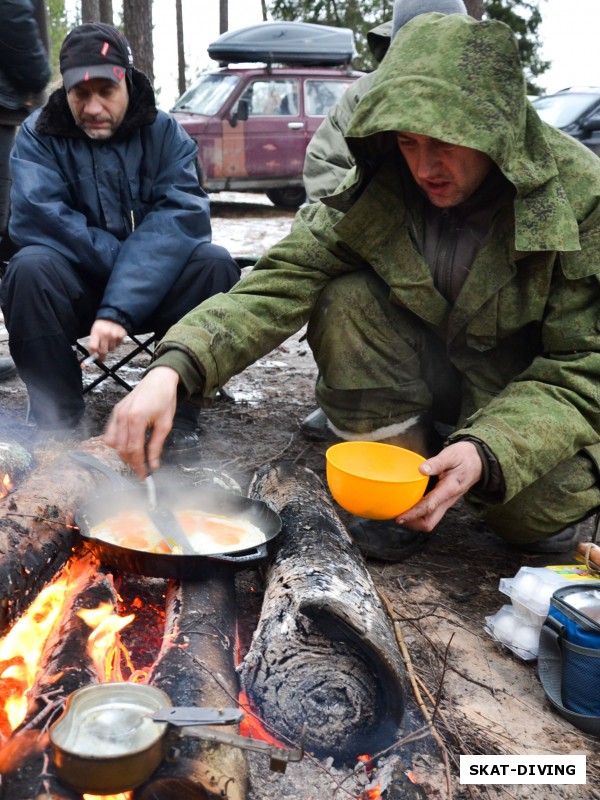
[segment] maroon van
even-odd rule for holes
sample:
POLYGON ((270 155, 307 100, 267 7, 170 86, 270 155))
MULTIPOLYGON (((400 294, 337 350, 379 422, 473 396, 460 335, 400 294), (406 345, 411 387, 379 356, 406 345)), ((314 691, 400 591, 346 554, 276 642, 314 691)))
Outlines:
POLYGON ((354 54, 352 31, 305 23, 264 23, 222 35, 208 49, 209 55, 222 63, 221 69, 204 73, 194 85, 180 97, 172 110, 173 115, 198 144, 199 171, 203 187, 208 191, 264 192, 276 206, 297 209, 306 200, 302 177, 306 146, 327 112, 339 99, 348 86, 363 73, 351 70, 348 65, 354 54), (230 66, 230 62, 250 62, 265 62, 230 66), (272 66, 283 61, 286 66, 272 66))

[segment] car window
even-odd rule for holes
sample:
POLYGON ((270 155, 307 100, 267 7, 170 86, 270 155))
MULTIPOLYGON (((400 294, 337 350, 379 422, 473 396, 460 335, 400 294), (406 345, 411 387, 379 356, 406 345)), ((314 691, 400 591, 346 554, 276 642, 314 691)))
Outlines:
POLYGON ((320 79, 310 79, 305 81, 305 107, 307 115, 312 116, 325 116, 331 107, 337 103, 347 88, 351 85, 352 81, 320 79))
POLYGON ((182 95, 175 104, 173 111, 185 111, 205 115, 214 115, 220 110, 233 91, 239 80, 238 76, 230 75, 206 74, 200 78, 198 82, 182 95))
POLYGON ((298 115, 299 111, 298 96, 298 80, 292 79, 259 79, 251 82, 241 98, 248 102, 248 112, 251 117, 261 116, 298 115))
POLYGON ((537 98, 533 103, 536 110, 544 122, 559 128, 564 128, 576 121, 585 111, 597 102, 599 98, 590 94, 565 93, 537 98))

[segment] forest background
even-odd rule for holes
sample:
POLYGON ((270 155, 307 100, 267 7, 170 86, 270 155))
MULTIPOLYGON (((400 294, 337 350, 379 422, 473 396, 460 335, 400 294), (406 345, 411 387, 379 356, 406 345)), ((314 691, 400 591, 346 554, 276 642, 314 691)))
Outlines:
MULTIPOLYGON (((49 38, 54 77, 58 81, 58 54, 63 38, 76 23, 98 20, 114 24, 121 28, 131 43, 137 66, 154 82, 157 56, 162 45, 156 34, 153 0, 47 0, 49 38)), ((393 0, 260 0, 260 15, 263 21, 277 21, 295 20, 351 28, 355 34, 357 55, 352 64, 353 68, 370 71, 376 66, 366 42, 366 34, 373 27, 392 18, 393 0)), ((532 95, 543 94, 544 88, 539 80, 550 66, 550 62, 542 58, 542 43, 539 35, 544 1, 532 2, 525 0, 464 0, 470 15, 477 19, 498 19, 508 24, 515 33, 528 83, 528 92, 532 95)), ((195 36, 194 27, 184 26, 182 0, 174 0, 169 6, 175 22, 173 29, 176 40, 177 66, 177 94, 182 94, 198 76, 197 71, 186 63, 186 36, 195 36)), ((219 33, 243 26, 230 11, 230 0, 204 0, 196 5, 197 23, 201 26, 204 12, 199 8, 208 2, 218 7, 219 33)))

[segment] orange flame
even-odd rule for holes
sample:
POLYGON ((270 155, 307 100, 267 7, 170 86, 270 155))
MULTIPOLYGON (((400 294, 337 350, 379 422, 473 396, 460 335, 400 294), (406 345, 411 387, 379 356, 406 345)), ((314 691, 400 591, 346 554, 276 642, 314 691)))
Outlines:
POLYGON ((27 708, 27 693, 33 682, 45 642, 60 614, 67 594, 68 578, 43 588, 26 613, 0 642, 0 705, 3 709, 4 719, 0 719, 0 732, 6 736, 24 720, 27 708))
MULTIPOLYGON (((376 785, 366 789, 361 794, 359 800, 378 800, 382 797, 381 792, 381 785, 379 781, 376 785)), ((373 783, 372 779, 376 769, 370 755, 366 754, 363 754, 356 757, 358 761, 363 762, 366 775, 371 781, 373 783)))
POLYGON ((129 659, 129 655, 117 636, 118 632, 132 622, 136 615, 132 614, 122 617, 118 617, 111 603, 101 603, 96 609, 82 609, 76 613, 93 630, 88 639, 88 652, 93 661, 101 681, 122 681, 123 677, 121 668, 122 658, 126 659, 129 667, 133 670, 133 666, 129 659))
POLYGON ((83 794, 82 796, 83 800, 132 800, 133 796, 133 792, 128 791, 128 792, 121 793, 114 795, 107 795, 99 796, 88 794, 83 794))
POLYGON ((0 485, 0 498, 6 497, 14 488, 13 483, 9 474, 5 473, 2 478, 0 485))
MULTIPOLYGON (((27 695, 34 682, 45 645, 52 630, 62 614, 69 593, 79 591, 79 585, 89 578, 89 572, 93 568, 89 562, 79 562, 78 566, 70 564, 59 579, 42 589, 27 611, 0 641, 0 739, 9 737, 12 731, 21 724, 27 714, 27 695)), ((93 630, 90 634, 88 648, 101 680, 122 680, 121 667, 123 659, 132 668, 128 653, 119 640, 117 633, 134 619, 134 614, 119 618, 111 604, 105 603, 96 608, 77 612, 93 630)))
POLYGON ((282 743, 268 732, 262 723, 252 711, 251 706, 246 694, 240 690, 238 701, 240 707, 244 712, 244 717, 240 723, 239 729, 240 735, 260 740, 280 747, 282 743))

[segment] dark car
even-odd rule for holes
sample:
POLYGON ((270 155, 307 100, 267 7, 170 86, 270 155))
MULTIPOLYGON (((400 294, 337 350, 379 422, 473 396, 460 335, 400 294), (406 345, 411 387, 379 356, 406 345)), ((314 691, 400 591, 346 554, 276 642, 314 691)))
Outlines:
POLYGON ((600 87, 574 87, 562 90, 556 93, 535 98, 532 103, 541 118, 546 122, 577 139, 592 150, 596 155, 600 156, 600 87))
POLYGON ((203 73, 197 82, 176 103, 171 113, 198 144, 198 167, 202 185, 209 192, 225 191, 264 192, 275 205, 291 209, 299 207, 306 199, 302 176, 307 145, 328 111, 341 97, 350 84, 363 73, 352 70, 347 66, 354 54, 354 42, 351 30, 301 23, 265 23, 223 35, 208 47, 209 56, 220 61, 221 69, 203 73))

